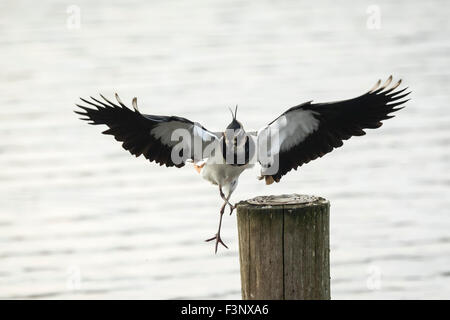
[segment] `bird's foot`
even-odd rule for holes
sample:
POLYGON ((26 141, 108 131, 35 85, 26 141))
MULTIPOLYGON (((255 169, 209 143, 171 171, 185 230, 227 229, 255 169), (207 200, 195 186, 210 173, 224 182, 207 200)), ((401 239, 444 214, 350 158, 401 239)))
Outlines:
POLYGON ((232 205, 229 203, 228 203, 230 210, 230 216, 231 216, 236 207, 236 205, 232 205))
POLYGON ((227 245, 223 242, 220 236, 220 234, 217 234, 213 237, 205 240, 205 242, 209 242, 213 240, 217 240, 215 242, 215 253, 217 253, 218 245, 219 243, 223 245, 224 247, 228 249, 227 245))

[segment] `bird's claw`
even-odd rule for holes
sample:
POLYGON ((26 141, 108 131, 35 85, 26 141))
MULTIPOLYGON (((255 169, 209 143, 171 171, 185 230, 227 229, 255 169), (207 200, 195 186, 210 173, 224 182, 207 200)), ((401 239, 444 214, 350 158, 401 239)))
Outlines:
POLYGON ((205 242, 209 242, 213 240, 217 240, 215 242, 215 253, 217 253, 218 245, 219 243, 223 245, 224 247, 228 249, 227 245, 223 242, 220 236, 220 234, 217 234, 213 237, 205 240, 205 242))
POLYGON ((236 207, 236 205, 233 205, 229 204, 230 212, 230 216, 231 216, 236 207))

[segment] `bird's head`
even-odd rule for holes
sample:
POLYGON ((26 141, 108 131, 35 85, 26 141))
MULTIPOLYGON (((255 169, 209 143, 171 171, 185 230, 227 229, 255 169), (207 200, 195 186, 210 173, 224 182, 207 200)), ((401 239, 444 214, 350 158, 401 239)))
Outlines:
POLYGON ((223 135, 223 155, 230 153, 234 154, 234 158, 238 157, 238 154, 243 152, 245 156, 244 159, 244 163, 248 162, 248 149, 249 139, 247 135, 241 122, 236 119, 238 106, 236 106, 234 113, 230 107, 230 111, 232 116, 232 121, 227 127, 223 135))
POLYGON ((230 112, 232 116, 232 121, 227 127, 227 129, 232 130, 238 130, 242 129, 243 131, 243 127, 241 123, 241 122, 238 121, 236 117, 237 115, 237 110, 238 106, 236 105, 234 113, 233 112, 231 108, 229 108, 230 112))
POLYGON ((238 146, 241 139, 242 141, 244 137, 245 139, 245 131, 243 126, 241 122, 240 122, 236 119, 237 111, 238 106, 236 105, 234 113, 233 112, 231 108, 229 108, 230 111, 232 116, 232 120, 231 122, 227 127, 224 133, 225 140, 226 144, 237 146, 238 146))

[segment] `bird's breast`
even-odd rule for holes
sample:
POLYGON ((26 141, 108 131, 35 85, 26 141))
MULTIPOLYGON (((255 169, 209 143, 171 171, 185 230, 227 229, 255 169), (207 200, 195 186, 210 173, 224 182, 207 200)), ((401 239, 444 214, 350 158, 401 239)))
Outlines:
POLYGON ((202 168, 201 172, 202 176, 205 180, 209 181, 214 184, 221 185, 225 185, 230 183, 234 180, 238 178, 243 171, 248 168, 248 165, 236 166, 224 164, 206 163, 206 165, 202 168))

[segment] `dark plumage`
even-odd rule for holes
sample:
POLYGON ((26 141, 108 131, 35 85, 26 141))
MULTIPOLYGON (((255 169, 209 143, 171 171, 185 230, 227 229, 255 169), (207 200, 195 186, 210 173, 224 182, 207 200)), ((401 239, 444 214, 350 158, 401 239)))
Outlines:
MULTIPOLYGON (((190 130, 197 124, 185 118, 174 116, 162 116, 141 114, 137 107, 137 100, 133 98, 134 111, 130 110, 127 106, 123 104, 116 93, 118 104, 114 103, 100 95, 105 102, 103 102, 95 98, 91 97, 92 101, 80 98, 85 103, 95 108, 89 108, 78 104, 76 105, 84 111, 76 111, 74 112, 86 117, 79 119, 89 121, 89 124, 96 125, 105 124, 110 128, 102 133, 108 135, 113 135, 116 140, 122 142, 122 147, 137 157, 142 155, 149 160, 168 167, 174 166, 179 168, 185 165, 185 162, 178 163, 174 163, 171 158, 172 149, 176 143, 163 143, 161 138, 151 132, 159 125, 172 125, 173 129, 182 128, 190 130)), ((200 125, 201 130, 206 131, 212 135, 213 134, 200 125)), ((194 159, 190 154, 187 158, 194 159)), ((180 150, 181 156, 184 150, 180 150)))
MULTIPOLYGON (((288 117, 293 112, 297 110, 309 110, 313 112, 313 115, 319 122, 318 128, 304 139, 288 150, 279 153, 279 162, 280 166, 278 172, 267 179, 279 182, 282 177, 291 170, 297 168, 310 161, 322 156, 343 145, 343 140, 347 140, 353 136, 360 136, 365 134, 364 129, 375 129, 383 125, 381 121, 394 117, 391 113, 396 112, 404 107, 399 107, 410 99, 402 100, 411 92, 405 92, 406 88, 394 91, 401 84, 401 80, 391 87, 389 87, 393 77, 389 77, 385 84, 380 87, 381 81, 378 81, 374 88, 368 92, 358 97, 352 99, 326 103, 314 103, 310 102, 304 103, 289 109, 283 115, 288 117)), ((277 119, 271 122, 272 125, 277 119)))

